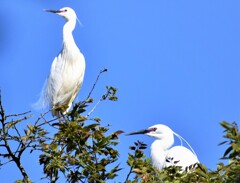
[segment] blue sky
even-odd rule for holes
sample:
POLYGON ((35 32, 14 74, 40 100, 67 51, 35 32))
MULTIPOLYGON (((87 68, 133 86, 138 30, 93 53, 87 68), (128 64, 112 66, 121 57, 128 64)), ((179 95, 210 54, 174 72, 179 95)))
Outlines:
MULTIPOLYGON (((215 169, 217 163, 224 152, 225 147, 219 147, 218 143, 222 141, 223 130, 218 123, 223 120, 239 122, 240 114, 240 22, 240 2, 236 0, 231 1, 215 0, 211 1, 205 0, 198 1, 136 0, 104 0, 80 1, 38 0, 34 1, 26 0, 2 0, 0 8, 0 52, 1 56, 0 67, 0 85, 4 106, 7 113, 19 113, 31 110, 34 115, 33 119, 26 123, 32 123, 42 111, 35 111, 30 107, 38 98, 44 82, 48 75, 53 58, 57 55, 61 48, 63 19, 59 16, 41 11, 45 9, 59 9, 66 6, 72 7, 76 12, 83 26, 78 24, 74 32, 75 41, 86 58, 86 70, 84 83, 77 100, 85 99, 91 88, 99 71, 103 68, 108 68, 108 72, 101 77, 93 96, 96 100, 104 93, 106 84, 118 88, 119 102, 103 102, 92 115, 101 118, 104 124, 111 124, 111 131, 120 130, 127 132, 143 129, 158 123, 166 124, 188 141, 196 152, 200 161, 211 169, 215 169)), ((119 147, 121 167, 126 167, 128 148, 135 140, 140 140, 150 145, 154 139, 146 136, 128 136, 121 135, 119 147)), ((24 163, 33 181, 40 182, 41 168, 37 168, 38 164, 37 158, 31 158, 26 154, 24 163)), ((1 168, 0 173, 1 180, 8 183, 21 178, 14 165, 10 164, 1 168), (9 177, 10 170, 13 176, 9 177)), ((124 181, 129 168, 125 168, 116 181, 124 181)), ((149 148, 145 152, 149 156, 149 148)))

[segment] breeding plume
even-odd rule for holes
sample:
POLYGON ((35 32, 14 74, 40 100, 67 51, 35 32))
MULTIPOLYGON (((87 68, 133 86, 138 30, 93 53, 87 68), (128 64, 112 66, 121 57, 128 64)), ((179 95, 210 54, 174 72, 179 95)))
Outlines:
POLYGON ((153 166, 159 169, 160 170, 165 167, 174 166, 181 166, 183 171, 186 167, 199 162, 197 156, 191 147, 184 138, 183 138, 179 135, 171 130, 168 126, 162 124, 158 124, 148 128, 148 129, 130 133, 126 135, 145 134, 151 137, 157 138, 158 139, 154 141, 151 146, 151 158, 153 166), (174 143, 174 135, 175 135, 179 138, 181 142, 181 146, 177 146, 171 147, 174 143), (186 147, 182 146, 182 138, 187 144, 191 150, 187 149, 186 147))
POLYGON ((80 89, 82 85, 84 76, 85 68, 85 60, 83 55, 80 51, 75 42, 73 37, 72 32, 75 28, 77 17, 74 10, 68 7, 66 7, 59 10, 45 10, 45 11, 53 13, 63 17, 67 21, 63 27, 63 43, 61 52, 58 55, 53 61, 50 72, 49 76, 46 82, 42 92, 42 96, 40 99, 40 103, 41 107, 45 107, 50 104, 53 116, 59 116, 66 113, 70 108, 80 89))

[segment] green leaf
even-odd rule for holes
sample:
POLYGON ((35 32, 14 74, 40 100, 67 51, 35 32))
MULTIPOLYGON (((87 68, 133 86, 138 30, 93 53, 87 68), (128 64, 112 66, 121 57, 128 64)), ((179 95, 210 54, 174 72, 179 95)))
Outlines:
POLYGON ((233 147, 232 146, 228 147, 228 148, 225 152, 223 156, 224 157, 226 157, 233 149, 233 147))

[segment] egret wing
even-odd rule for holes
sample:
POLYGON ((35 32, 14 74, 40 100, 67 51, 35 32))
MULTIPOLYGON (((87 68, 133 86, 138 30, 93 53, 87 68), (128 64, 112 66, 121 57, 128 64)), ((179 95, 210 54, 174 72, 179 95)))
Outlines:
POLYGON ((183 170, 184 169, 189 166, 191 165, 199 162, 198 158, 194 155, 192 151, 183 146, 173 146, 168 152, 166 158, 166 167, 175 165, 176 166, 181 166, 183 170))

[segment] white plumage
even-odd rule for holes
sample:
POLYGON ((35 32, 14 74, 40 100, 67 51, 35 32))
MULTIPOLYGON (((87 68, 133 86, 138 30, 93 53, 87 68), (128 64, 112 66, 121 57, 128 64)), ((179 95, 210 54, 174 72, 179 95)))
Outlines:
POLYGON ((66 22, 63 28, 63 46, 61 51, 58 55, 54 60, 52 64, 49 76, 45 85, 43 89, 42 96, 39 103, 42 107, 46 107, 46 105, 50 105, 52 108, 52 112, 53 116, 58 116, 67 112, 70 108, 80 89, 82 85, 85 71, 85 60, 83 54, 81 53, 74 40, 72 33, 75 27, 77 17, 73 9, 69 8, 70 7, 66 7, 59 10, 46 10, 47 12, 51 12, 59 15, 65 18, 66 22), (60 111, 59 112, 59 108, 65 106, 67 107, 65 108, 60 111))
POLYGON ((162 124, 158 124, 148 128, 148 129, 130 133, 127 135, 144 134, 158 139, 154 141, 151 146, 151 158, 153 166, 161 170, 165 167, 174 166, 181 166, 182 170, 189 166, 199 162, 197 156, 189 144, 179 135, 171 130, 168 126, 162 124), (181 146, 177 146, 171 147, 174 143, 174 135, 176 135, 181 141, 182 143, 182 138, 187 144, 191 150, 188 149, 181 144, 181 146))

